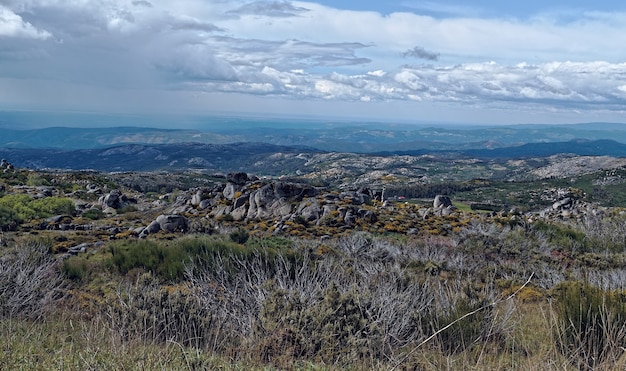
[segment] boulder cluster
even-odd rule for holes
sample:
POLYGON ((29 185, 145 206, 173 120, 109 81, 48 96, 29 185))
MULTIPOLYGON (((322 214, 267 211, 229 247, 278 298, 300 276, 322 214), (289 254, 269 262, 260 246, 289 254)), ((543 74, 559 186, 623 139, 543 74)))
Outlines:
POLYGON ((3 173, 8 173, 6 172, 14 171, 14 166, 5 159, 2 159, 0 162, 0 171, 1 169, 3 173))
POLYGON ((168 215, 195 214, 205 214, 210 218, 240 221, 273 221, 277 232, 282 231, 286 222, 295 222, 303 224, 319 225, 330 222, 347 227, 353 225, 360 219, 366 222, 374 222, 378 219, 374 211, 364 207, 373 201, 373 193, 367 189, 362 189, 339 192, 329 192, 325 189, 304 184, 280 181, 268 182, 249 176, 245 173, 228 174, 226 183, 212 187, 195 189, 188 195, 179 196, 169 208, 168 215))
POLYGON ((119 190, 113 190, 107 194, 100 197, 98 201, 102 208, 103 212, 112 212, 132 205, 137 203, 137 199, 130 198, 125 195, 119 190))

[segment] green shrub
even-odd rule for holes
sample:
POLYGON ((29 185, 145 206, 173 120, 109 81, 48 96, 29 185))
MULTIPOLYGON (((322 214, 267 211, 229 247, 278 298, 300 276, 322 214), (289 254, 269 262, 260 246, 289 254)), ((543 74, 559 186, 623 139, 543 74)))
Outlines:
POLYGON ((40 199, 36 199, 24 194, 17 194, 13 195, 8 195, 0 198, 0 210, 6 211, 0 211, 0 223, 6 224, 7 220, 11 222, 21 223, 28 220, 43 218, 54 215, 65 214, 72 215, 75 211, 74 203, 69 198, 61 197, 48 197, 40 199), (9 209, 10 213, 5 210, 9 209))
POLYGON ((578 253, 583 253, 588 251, 588 242, 585 233, 572 227, 564 225, 560 225, 555 223, 549 223, 541 221, 537 221, 534 225, 534 229, 539 232, 543 232, 549 238, 550 242, 560 248, 563 248, 578 253))
POLYGON ((230 214, 224 214, 216 218, 220 221, 225 222, 230 222, 234 221, 234 217, 230 214))
POLYGON ((258 253, 239 244, 215 239, 199 237, 194 237, 165 241, 139 240, 119 241, 110 245, 109 249, 112 255, 108 262, 121 273, 125 274, 135 268, 142 268, 159 277, 170 280, 179 280, 183 278, 187 266, 200 265, 211 267, 215 264, 225 264, 228 271, 233 273, 237 270, 231 258, 236 257, 240 259, 246 259, 258 253))
POLYGON ((594 369, 602 365, 609 366, 616 361, 623 352, 622 344, 626 341, 626 302, 623 296, 617 293, 603 290, 592 286, 588 283, 574 282, 565 282, 556 288, 559 295, 556 309, 557 325, 554 333, 559 350, 575 366, 581 369, 594 369))
POLYGON ((78 257, 74 256, 66 259, 63 262, 62 270, 64 274, 68 279, 76 281, 81 281, 85 280, 88 274, 87 261, 82 257, 78 257))
POLYGON ((62 214, 73 215, 75 212, 75 206, 72 200, 68 198, 62 197, 47 197, 43 198, 32 201, 31 205, 32 209, 36 211, 38 217, 44 217, 54 215, 62 214))
POLYGON ((90 209, 86 211, 81 215, 85 218, 92 220, 97 220, 101 219, 105 217, 105 213, 102 210, 98 209, 90 209))
POLYGON ((233 242, 241 244, 245 244, 249 237, 249 233, 244 229, 243 228, 239 228, 229 234, 229 237, 233 242))
POLYGON ((18 226, 23 220, 19 216, 13 209, 6 207, 0 206, 0 231, 11 231, 16 230, 18 226))
POLYGON ((110 259, 110 263, 117 268, 118 271, 124 274, 135 268, 142 268, 166 279, 181 279, 184 273, 185 264, 189 262, 189 255, 185 253, 183 249, 179 247, 170 247, 154 241, 138 240, 140 241, 125 241, 112 244, 109 248, 112 255, 110 259))
MULTIPOLYGON (((488 320, 491 316, 492 308, 486 308, 487 314, 482 312, 475 315, 469 316, 457 322, 453 325, 439 334, 437 339, 442 350, 448 354, 463 352, 475 344, 482 344, 487 338, 486 332, 489 328, 488 320)), ((485 306, 486 301, 471 301, 468 297, 463 297, 453 304, 451 308, 444 309, 434 314, 435 318, 434 323, 434 330, 442 328, 465 315, 485 306)))
POLYGON ((117 209, 116 212, 118 214, 122 214, 134 212, 138 210, 135 206, 131 205, 130 205, 117 209))
POLYGON ((329 363, 342 362, 348 364, 372 355, 368 342, 379 335, 375 328, 371 327, 367 307, 365 307, 360 294, 353 290, 341 293, 334 281, 310 303, 303 302, 300 296, 282 289, 272 288, 267 299, 262 303, 257 333, 263 340, 259 342, 259 354, 263 362, 270 362, 281 365, 281 357, 292 359, 301 357, 317 358, 329 363))

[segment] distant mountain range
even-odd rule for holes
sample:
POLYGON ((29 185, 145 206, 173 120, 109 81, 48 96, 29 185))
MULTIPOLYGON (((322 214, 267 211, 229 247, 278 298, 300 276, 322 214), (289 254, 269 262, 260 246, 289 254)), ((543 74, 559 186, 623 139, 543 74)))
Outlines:
POLYGON ((200 169, 208 171, 221 172, 243 171, 269 175, 293 175, 302 171, 307 172, 309 164, 315 163, 328 168, 338 167, 334 165, 346 159, 366 164, 371 158, 409 156, 418 157, 428 154, 442 162, 468 158, 474 158, 483 161, 494 159, 501 160, 545 157, 560 154, 598 156, 626 157, 626 144, 610 140, 573 140, 573 141, 549 143, 532 143, 516 146, 489 149, 404 151, 356 155, 348 152, 331 153, 307 146, 285 146, 263 143, 204 144, 200 143, 182 143, 151 145, 143 144, 131 144, 102 148, 63 150, 59 149, 27 148, 0 149, 0 155, 19 167, 38 169, 46 168, 83 170, 88 169, 104 171, 143 171, 200 169))
MULTIPOLYGON (((282 153, 319 153, 320 151, 312 148, 293 146, 283 146, 261 143, 208 144, 198 143, 177 143, 158 145, 130 144, 105 148, 65 150, 56 149, 28 148, 0 149, 0 155, 18 167, 38 169, 59 169, 113 171, 144 171, 200 169, 218 172, 249 171, 256 171, 261 173, 280 174, 294 171, 294 161, 282 161, 275 155, 282 153)), ((296 160, 299 166, 301 161, 296 160)))
MULTIPOLYGON (((444 166, 449 161, 468 158, 489 161, 543 157, 560 154, 626 157, 626 124, 596 123, 565 125, 516 125, 508 126, 418 125, 365 122, 330 122, 310 120, 195 117, 191 118, 90 115, 55 115, 0 112, 0 155, 19 167, 69 169, 90 169, 106 171, 139 171, 201 169, 218 172, 244 171, 270 175, 323 173, 353 168, 356 173, 371 170, 373 166, 366 163, 381 164, 377 159, 403 155, 415 156, 432 155, 444 166), (170 129, 164 127, 187 127, 187 129, 170 129), (144 126, 157 123, 159 127, 144 126), (60 126, 44 127, 52 123, 60 126), (122 126, 110 127, 114 123, 122 126)), ((418 166, 414 159, 405 164, 391 160, 395 167, 418 166)), ((416 169, 409 169, 407 174, 417 173, 416 169)))
POLYGON ((28 125, 6 125, 0 132, 0 148, 39 148, 69 150, 76 149, 94 149, 126 144, 168 144, 185 143, 224 144, 254 142, 285 146, 306 146, 325 151, 363 153, 427 151, 434 150, 474 150, 505 148, 532 143, 547 143, 566 142, 579 139, 590 140, 609 139, 626 144, 626 124, 594 123, 570 125, 526 125, 504 126, 422 126, 402 124, 368 123, 276 122, 270 120, 258 121, 242 119, 233 119, 227 122, 208 123, 201 129, 171 129, 123 126, 119 127, 54 127, 27 129, 28 125))

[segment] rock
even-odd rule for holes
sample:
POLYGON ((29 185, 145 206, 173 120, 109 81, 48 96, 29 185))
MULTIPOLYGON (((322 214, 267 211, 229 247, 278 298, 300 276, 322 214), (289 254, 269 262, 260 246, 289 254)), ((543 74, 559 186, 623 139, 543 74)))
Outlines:
POLYGON ((434 200, 433 204, 433 208, 436 209, 442 209, 452 205, 452 202, 449 196, 443 195, 437 195, 434 200))
POLYGON ((152 222, 140 233, 147 234, 153 234, 159 232, 161 229, 159 222, 157 222, 156 220, 152 222))
POLYGON ((352 210, 347 210, 343 219, 345 224, 349 226, 354 225, 356 222, 356 217, 353 215, 352 210))
POLYGON ((242 186, 234 183, 227 183, 223 191, 223 195, 226 199, 230 200, 234 199, 239 191, 241 190, 242 186))
POLYGON ((454 206, 450 205, 441 210, 441 215, 444 216, 448 216, 453 214, 456 210, 456 209, 454 206))
POLYGON ((86 250, 90 245, 87 243, 82 243, 80 244, 72 247, 68 249, 68 253, 71 255, 77 255, 77 254, 86 252, 86 250))
POLYGON ((136 203, 136 200, 129 198, 120 191, 118 190, 114 190, 109 193, 99 198, 99 202, 103 209, 111 208, 116 210, 131 205, 132 203, 136 203))
POLYGON ((198 206, 198 209, 203 210, 205 210, 211 206, 212 206, 213 203, 211 199, 205 199, 200 202, 198 206))
POLYGON ((302 201, 296 210, 296 213, 302 216, 307 222, 311 222, 315 221, 320 218, 321 210, 319 203, 315 200, 311 201, 302 201))
POLYGON ((572 198, 568 197, 565 198, 560 200, 554 203, 552 206, 553 209, 556 210, 562 209, 569 208, 572 206, 573 202, 572 198))
POLYGON ((192 197, 190 201, 191 205, 197 207, 200 205, 203 200, 207 199, 210 195, 205 189, 199 189, 192 197))
POLYGON ((377 222, 378 218, 376 214, 373 211, 364 209, 359 209, 358 212, 358 217, 362 219, 366 222, 372 224, 376 222, 377 222))
POLYGON ((187 232, 189 224, 189 220, 185 217, 181 215, 173 214, 168 215, 159 215, 155 220, 159 225, 162 230, 170 233, 179 231, 182 232, 187 232))
POLYGON ((249 179, 247 173, 243 172, 238 172, 240 173, 229 173, 227 176, 227 182, 232 184, 239 185, 241 186, 246 184, 246 183, 249 179))

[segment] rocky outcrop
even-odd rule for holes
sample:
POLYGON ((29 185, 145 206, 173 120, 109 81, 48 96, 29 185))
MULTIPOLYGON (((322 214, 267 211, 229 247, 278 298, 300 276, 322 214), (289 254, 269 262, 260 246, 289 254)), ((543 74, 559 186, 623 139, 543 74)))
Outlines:
MULTIPOLYGON (((371 204, 374 195, 368 188, 341 192, 329 192, 325 189, 300 183, 280 181, 263 181, 243 173, 228 174, 225 185, 191 190, 185 202, 175 202, 168 210, 173 214, 206 214, 209 218, 239 221, 260 220, 277 223, 277 231, 281 229, 287 221, 319 225, 330 219, 345 226, 354 225, 360 220, 366 223, 376 223, 377 214, 363 206, 371 204)), ((154 233, 156 226, 151 224, 145 233, 154 233)))
POLYGON ((436 209, 442 209, 447 207, 452 206, 452 202, 449 196, 443 195, 437 195, 434 199, 433 204, 433 208, 436 209))
POLYGON ((10 172, 14 170, 14 166, 5 159, 2 159, 0 162, 0 170, 4 173, 10 172))
POLYGON ((158 233, 159 231, 163 231, 168 233, 183 232, 187 232, 189 229, 189 220, 185 216, 174 214, 167 214, 169 215, 161 214, 152 222, 145 228, 140 231, 139 236, 141 237, 145 237, 150 234, 158 233))
POLYGON ((113 190, 107 194, 100 197, 98 201, 104 211, 112 209, 116 210, 138 203, 135 199, 128 197, 118 190, 113 190))
MULTIPOLYGON (((438 195, 433 199, 433 204, 432 213, 437 216, 445 216, 453 214, 457 209, 453 205, 451 200, 449 196, 443 195, 438 195)), ((426 219, 428 216, 423 217, 426 219)))

